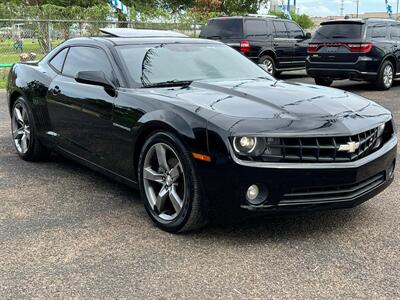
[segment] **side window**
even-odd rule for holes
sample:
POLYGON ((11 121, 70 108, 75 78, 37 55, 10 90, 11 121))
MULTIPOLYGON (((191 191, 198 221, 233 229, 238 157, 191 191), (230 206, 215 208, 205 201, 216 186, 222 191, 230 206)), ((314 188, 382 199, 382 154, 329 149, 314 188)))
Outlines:
POLYGON ((400 40, 400 24, 398 25, 391 26, 391 38, 395 40, 400 40))
POLYGON ((300 26, 295 23, 291 22, 285 22, 289 34, 289 38, 301 39, 304 38, 304 33, 300 26))
POLYGON ((71 47, 66 58, 62 74, 68 76, 75 77, 78 72, 83 71, 102 71, 112 79, 112 68, 110 63, 106 54, 103 50, 97 48, 89 47, 71 47))
POLYGON ((372 38, 384 38, 386 37, 387 29, 386 25, 375 25, 373 26, 369 26, 367 29, 367 37, 372 38))
POLYGON ((246 26, 247 36, 263 36, 267 35, 267 30, 266 21, 262 20, 247 20, 246 22, 246 26))
POLYGON ((275 33, 274 37, 279 38, 288 38, 288 33, 285 25, 283 21, 273 21, 273 24, 275 29, 275 33))
POLYGON ((68 51, 68 48, 65 48, 59 52, 53 57, 49 63, 54 69, 61 73, 64 63, 66 55, 68 51))

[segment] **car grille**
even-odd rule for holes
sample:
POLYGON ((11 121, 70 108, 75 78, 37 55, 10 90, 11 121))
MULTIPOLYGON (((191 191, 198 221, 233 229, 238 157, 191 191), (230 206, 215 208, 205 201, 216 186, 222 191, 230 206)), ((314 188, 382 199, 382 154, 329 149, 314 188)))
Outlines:
POLYGON ((316 187, 293 189, 288 193, 283 195, 282 199, 279 204, 283 206, 290 205, 315 204, 343 201, 350 201, 368 192, 369 192, 383 184, 385 180, 385 175, 383 172, 364 181, 358 183, 346 185, 342 185, 323 187, 316 187))
POLYGON ((359 134, 351 136, 336 137, 302 138, 282 138, 279 147, 282 150, 279 156, 279 160, 294 161, 317 162, 353 161, 366 156, 372 152, 377 140, 377 127, 359 134), (358 147, 354 152, 340 151, 340 145, 350 145, 351 141, 357 143, 358 147))

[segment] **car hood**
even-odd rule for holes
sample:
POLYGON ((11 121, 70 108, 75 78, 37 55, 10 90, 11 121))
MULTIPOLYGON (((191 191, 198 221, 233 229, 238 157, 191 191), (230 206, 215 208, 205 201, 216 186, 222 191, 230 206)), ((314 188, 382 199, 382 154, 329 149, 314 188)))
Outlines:
POLYGON ((192 110, 198 114, 202 114, 212 123, 231 132, 262 134, 266 132, 281 133, 288 133, 308 131, 312 134, 330 133, 343 134, 354 133, 369 129, 391 118, 390 112, 372 101, 351 93, 336 89, 311 85, 264 79, 255 79, 253 80, 207 82, 203 81, 193 82, 188 88, 168 89, 152 89, 153 93, 163 97, 167 97, 172 101, 192 110))

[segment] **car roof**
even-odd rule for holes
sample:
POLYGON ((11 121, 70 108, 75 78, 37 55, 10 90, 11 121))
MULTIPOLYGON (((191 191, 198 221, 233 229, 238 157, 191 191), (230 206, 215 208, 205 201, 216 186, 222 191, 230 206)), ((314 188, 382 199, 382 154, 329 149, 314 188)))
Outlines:
POLYGON ((320 25, 339 24, 358 24, 362 25, 368 23, 388 22, 391 22, 398 23, 397 21, 392 19, 376 18, 357 19, 353 18, 355 19, 339 19, 326 21, 321 23, 320 25))
POLYGON ((129 38, 162 37, 178 37, 183 38, 187 37, 187 36, 181 33, 172 31, 162 30, 150 30, 144 29, 124 28, 101 28, 100 31, 101 32, 107 35, 115 37, 129 38))
MULTIPOLYGON (((208 19, 211 20, 216 20, 233 19, 275 19, 284 20, 277 17, 278 16, 270 15, 264 15, 248 14, 250 15, 240 16, 220 16, 208 19)), ((288 19, 287 21, 289 21, 288 19)))
POLYGON ((97 37, 80 37, 71 39, 66 41, 61 45, 68 46, 80 45, 89 44, 99 44, 97 43, 105 44, 111 46, 147 44, 152 44, 163 43, 167 44, 171 43, 178 44, 176 43, 185 44, 223 44, 218 41, 205 39, 185 37, 186 38, 178 37, 125 37, 103 36, 99 36, 97 37))

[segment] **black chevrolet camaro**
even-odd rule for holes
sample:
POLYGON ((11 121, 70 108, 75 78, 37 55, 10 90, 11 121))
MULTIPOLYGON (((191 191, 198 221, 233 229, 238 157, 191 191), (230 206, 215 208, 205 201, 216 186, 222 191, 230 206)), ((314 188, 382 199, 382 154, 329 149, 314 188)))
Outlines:
POLYGON ((197 228, 205 224, 213 212, 243 211, 270 212, 353 207, 371 198, 386 188, 393 181, 397 142, 391 113, 375 103, 354 94, 331 88, 278 81, 241 54, 219 42, 190 38, 171 32, 124 29, 106 29, 101 37, 71 39, 56 48, 38 63, 15 64, 10 72, 7 90, 13 140, 21 158, 30 162, 45 158, 51 151, 55 151, 131 186, 139 188, 148 214, 159 227, 170 232, 177 232, 197 228))

